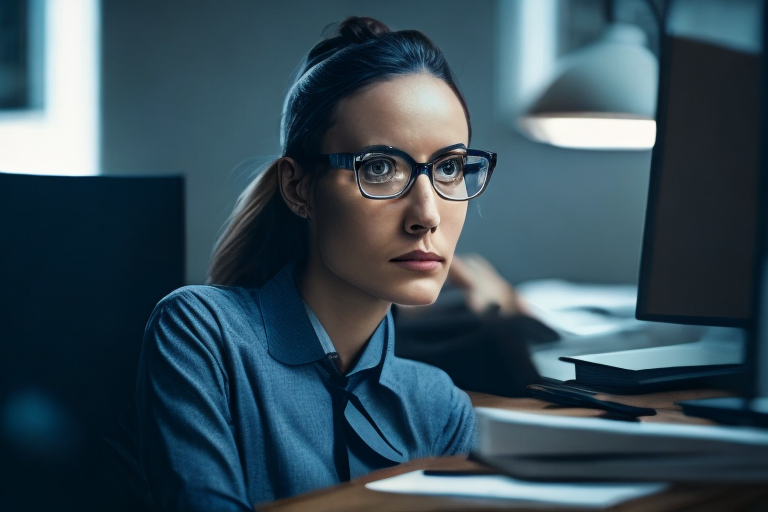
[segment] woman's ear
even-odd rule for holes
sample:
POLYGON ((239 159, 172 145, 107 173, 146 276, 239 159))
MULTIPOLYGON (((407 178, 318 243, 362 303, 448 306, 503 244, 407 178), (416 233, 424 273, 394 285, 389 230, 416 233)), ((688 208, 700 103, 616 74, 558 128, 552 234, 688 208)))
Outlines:
POLYGON ((293 159, 289 157, 282 157, 277 162, 277 172, 278 184, 282 197, 289 209, 302 218, 311 218, 310 202, 311 180, 311 175, 305 172, 301 166, 293 159))

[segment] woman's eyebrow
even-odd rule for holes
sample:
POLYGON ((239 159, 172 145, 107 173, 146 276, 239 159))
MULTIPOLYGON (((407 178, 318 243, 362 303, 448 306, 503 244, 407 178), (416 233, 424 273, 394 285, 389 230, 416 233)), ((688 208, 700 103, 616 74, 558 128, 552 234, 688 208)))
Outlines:
POLYGON ((430 161, 444 154, 455 150, 460 149, 466 150, 467 148, 465 144, 461 143, 457 143, 443 148, 434 153, 430 158, 430 161))
MULTIPOLYGON (((385 152, 390 151, 396 151, 410 156, 408 153, 397 147, 385 145, 373 145, 362 147, 359 153, 379 151, 385 152)), ((432 154, 429 160, 431 160, 444 154, 459 149, 467 150, 466 145, 462 143, 455 144, 444 147, 438 150, 432 154)))

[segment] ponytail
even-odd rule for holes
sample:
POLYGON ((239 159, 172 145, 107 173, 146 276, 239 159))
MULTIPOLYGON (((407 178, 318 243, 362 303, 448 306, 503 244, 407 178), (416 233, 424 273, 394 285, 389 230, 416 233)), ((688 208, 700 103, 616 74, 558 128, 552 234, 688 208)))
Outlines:
POLYGON ((288 261, 307 256, 307 230, 306 221, 292 213, 287 206, 278 190, 277 161, 275 161, 242 192, 225 229, 215 245, 207 280, 208 284, 248 287, 260 287, 281 269, 288 261))

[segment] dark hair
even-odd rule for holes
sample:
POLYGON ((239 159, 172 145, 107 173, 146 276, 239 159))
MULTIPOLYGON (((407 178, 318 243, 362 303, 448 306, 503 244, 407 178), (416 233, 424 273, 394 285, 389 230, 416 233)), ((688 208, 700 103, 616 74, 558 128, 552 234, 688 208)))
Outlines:
MULTIPOLYGON (((333 115, 339 102, 367 85, 407 74, 428 73, 444 81, 455 93, 463 106, 471 136, 470 118, 464 98, 457 86, 452 72, 443 54, 428 37, 416 30, 390 31, 386 25, 372 18, 349 17, 339 24, 335 35, 321 41, 313 47, 300 67, 297 77, 285 98, 281 128, 282 155, 293 158, 306 172, 314 169, 314 158, 319 154, 323 136, 333 123, 333 115)), ((208 277, 210 283, 240 286, 260 286, 291 260, 303 260, 307 254, 307 222, 288 209, 277 189, 277 160, 249 185, 240 197, 226 228, 215 247, 208 277)))

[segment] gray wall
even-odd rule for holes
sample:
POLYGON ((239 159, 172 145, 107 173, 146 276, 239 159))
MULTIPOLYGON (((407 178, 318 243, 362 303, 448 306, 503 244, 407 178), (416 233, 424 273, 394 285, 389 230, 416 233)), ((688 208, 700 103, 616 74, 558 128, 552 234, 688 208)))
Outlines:
POLYGON ((522 139, 496 111, 497 0, 392 0, 388 2, 340 0, 327 1, 289 0, 278 2, 247 0, 134 0, 102 3, 102 172, 106 174, 156 174, 183 173, 187 179, 187 214, 188 282, 202 282, 213 242, 239 192, 258 167, 279 154, 278 131, 282 98, 300 58, 318 39, 323 26, 351 14, 375 16, 396 29, 416 28, 425 32, 446 52, 466 96, 473 117, 473 147, 497 151, 500 159, 490 189, 471 208, 458 250, 484 253, 512 282, 546 276, 598 282, 634 282, 636 278, 651 152, 587 152, 546 147, 522 139))

